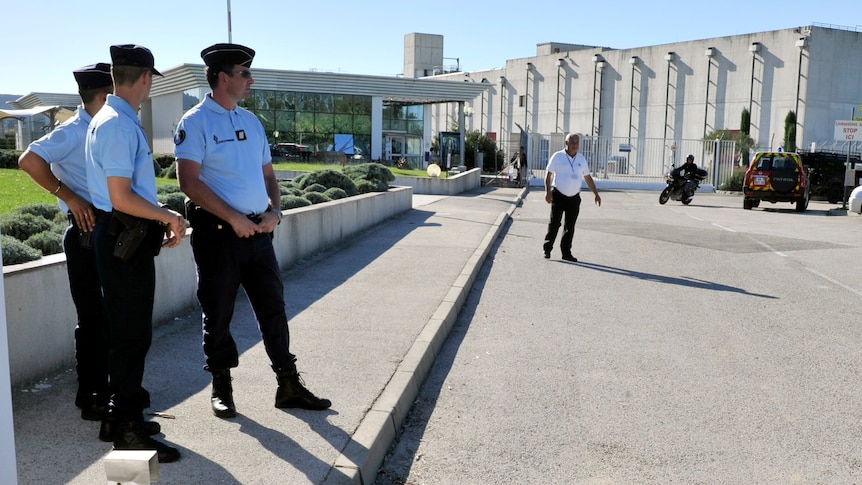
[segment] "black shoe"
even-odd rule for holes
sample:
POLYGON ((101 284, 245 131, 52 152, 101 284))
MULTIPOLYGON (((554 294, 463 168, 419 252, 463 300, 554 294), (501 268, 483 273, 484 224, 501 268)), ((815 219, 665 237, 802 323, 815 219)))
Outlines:
MULTIPOLYGON (((110 442, 115 441, 119 425, 116 421, 106 419, 102 421, 99 433, 99 440, 106 442, 110 442)), ((161 428, 159 423, 152 421, 144 421, 140 423, 140 429, 145 435, 150 436, 157 434, 161 432, 161 428)))
POLYGON ((551 255, 551 252, 549 251, 544 251, 544 258, 546 259, 550 259, 551 255))
POLYGON ((81 409, 81 419, 89 421, 100 421, 106 418, 107 414, 107 405, 99 399, 97 394, 92 394, 91 396, 80 399, 76 399, 76 406, 81 409))
POLYGON ((220 418, 234 418, 237 414, 236 409, 232 394, 232 380, 229 369, 223 370, 210 370, 213 379, 211 399, 211 407, 214 415, 220 418))
POLYGON ((113 445, 113 450, 156 450, 159 463, 167 463, 177 461, 180 457, 180 453, 177 449, 149 437, 141 424, 145 422, 126 422, 118 424, 118 432, 113 445))
POLYGON ((276 395, 275 404, 275 408, 297 408, 311 410, 323 410, 327 409, 332 405, 329 399, 315 397, 304 385, 304 383, 295 368, 287 370, 276 370, 277 378, 279 384, 276 395))
POLYGON ((570 254, 568 255, 563 255, 561 259, 562 259, 565 261, 573 262, 577 262, 578 260, 577 258, 570 254))

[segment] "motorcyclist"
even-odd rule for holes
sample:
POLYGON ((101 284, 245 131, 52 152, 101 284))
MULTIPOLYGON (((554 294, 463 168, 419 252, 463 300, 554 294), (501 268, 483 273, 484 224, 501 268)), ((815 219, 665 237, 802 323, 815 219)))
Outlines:
MULTIPOLYGON (((684 164, 672 171, 671 174, 675 181, 682 183, 680 179, 685 180, 692 178, 697 174, 698 168, 694 161, 694 154, 689 154, 686 158, 684 164)), ((692 189, 685 187, 685 192, 686 198, 690 198, 694 195, 692 189)))
POLYGON ((698 166, 694 162, 694 154, 689 154, 686 158, 685 163, 676 169, 674 171, 673 175, 675 179, 680 178, 687 179, 696 174, 698 166))

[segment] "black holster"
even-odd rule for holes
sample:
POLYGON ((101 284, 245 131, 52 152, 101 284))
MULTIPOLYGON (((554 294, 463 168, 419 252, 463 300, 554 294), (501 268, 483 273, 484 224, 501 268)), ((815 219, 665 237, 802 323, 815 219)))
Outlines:
POLYGON ((118 237, 112 255, 123 262, 128 262, 138 250, 143 242, 149 240, 152 247, 154 256, 158 255, 160 251, 163 237, 165 233, 163 226, 158 222, 141 218, 114 210, 111 219, 108 230, 109 235, 118 237))

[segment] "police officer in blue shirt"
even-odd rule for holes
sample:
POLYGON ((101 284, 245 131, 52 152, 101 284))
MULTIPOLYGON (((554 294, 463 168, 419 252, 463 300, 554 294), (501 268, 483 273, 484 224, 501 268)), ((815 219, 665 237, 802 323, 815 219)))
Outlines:
POLYGON ((255 115, 236 104, 249 95, 253 80, 250 68, 255 52, 250 48, 236 44, 216 44, 203 50, 200 54, 206 65, 206 78, 212 90, 203 101, 188 111, 181 120, 175 134, 175 151, 179 186, 188 195, 187 213, 192 229, 191 242, 198 271, 198 296, 203 315, 203 347, 206 358, 205 369, 211 373, 213 380, 211 406, 216 417, 227 418, 236 416, 231 383, 230 369, 238 366, 238 349, 229 331, 239 285, 244 288, 258 321, 264 344, 278 383, 275 407, 322 410, 331 406, 330 400, 316 397, 303 386, 296 368, 294 355, 289 352, 289 332, 280 273, 272 243, 272 231, 281 220, 280 193, 264 128, 255 115))
POLYGON ((70 224, 64 233, 63 242, 71 295, 76 309, 78 321, 75 330, 75 350, 78 387, 75 403, 81 410, 82 420, 101 421, 104 417, 108 398, 107 337, 95 257, 89 243, 94 223, 94 213, 87 186, 84 142, 89 122, 105 103, 107 96, 113 92, 113 83, 110 72, 110 63, 97 63, 72 71, 82 102, 74 116, 31 144, 19 158, 18 165, 38 184, 57 197, 61 209, 67 213, 70 224))
POLYGON ((99 435, 113 435, 114 450, 156 450, 159 462, 171 462, 180 458, 178 450, 150 437, 156 429, 155 423, 143 421, 143 410, 148 404, 141 390, 146 358, 152 339, 152 320, 155 279, 154 258, 162 246, 175 247, 186 232, 182 215, 158 205, 152 155, 137 114, 141 104, 148 98, 154 75, 162 76, 154 67, 154 59, 150 51, 142 46, 128 44, 110 46, 115 95, 108 95, 105 106, 92 118, 86 140, 87 177, 89 192, 97 211, 93 239, 106 316, 109 328, 109 382, 111 394, 107 415, 99 435))

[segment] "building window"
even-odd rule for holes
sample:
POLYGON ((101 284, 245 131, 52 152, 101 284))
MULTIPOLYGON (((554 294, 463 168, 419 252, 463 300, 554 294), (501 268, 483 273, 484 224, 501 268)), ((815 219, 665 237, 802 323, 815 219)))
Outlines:
MULTIPOLYGON (((322 151, 333 144, 335 134, 353 134, 355 145, 370 153, 371 117, 371 96, 325 94, 282 91, 252 90, 251 95, 238 104, 254 113, 259 119, 272 143, 296 143, 308 146, 314 151, 322 151)), ((191 101, 195 93, 186 93, 191 101)))
POLYGON ((422 134, 424 127, 423 119, 424 115, 424 105, 408 105, 393 103, 383 107, 383 131, 403 132, 413 134, 422 134))
POLYGON ((524 107, 526 102, 526 97, 525 95, 521 95, 520 94, 518 104, 519 102, 519 107, 524 107))
POLYGON ((202 101, 208 91, 203 88, 192 88, 184 91, 182 96, 183 106, 183 112, 187 111, 202 101))

